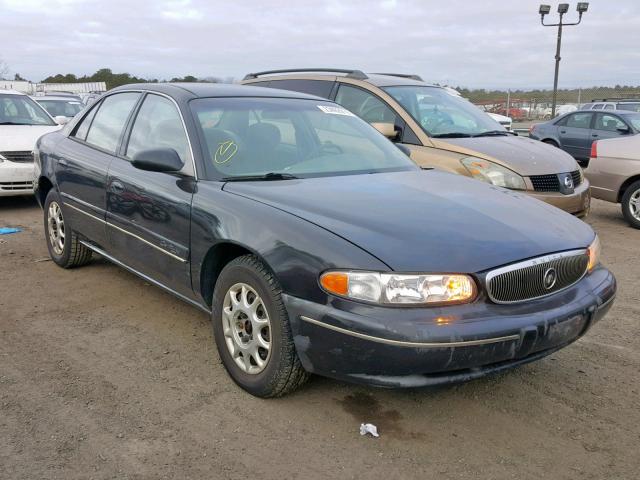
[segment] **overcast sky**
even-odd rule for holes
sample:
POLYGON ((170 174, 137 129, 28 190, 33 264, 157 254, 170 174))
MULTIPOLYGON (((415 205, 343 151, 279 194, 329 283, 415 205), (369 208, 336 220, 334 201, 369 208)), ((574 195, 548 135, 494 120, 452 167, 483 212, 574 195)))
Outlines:
MULTIPOLYGON (((54 73, 90 74, 102 67, 147 78, 168 78, 187 75, 242 78, 249 71, 290 67, 317 67, 322 66, 417 73, 428 81, 472 88, 552 87, 556 28, 541 27, 537 12, 540 1, 521 0, 197 0, 0 0, 0 58, 9 66, 11 74, 18 73, 34 82, 54 73)), ((626 84, 640 85, 640 0, 593 0, 581 25, 564 29, 560 87, 626 84)), ((568 19, 577 19, 574 0, 568 19)))

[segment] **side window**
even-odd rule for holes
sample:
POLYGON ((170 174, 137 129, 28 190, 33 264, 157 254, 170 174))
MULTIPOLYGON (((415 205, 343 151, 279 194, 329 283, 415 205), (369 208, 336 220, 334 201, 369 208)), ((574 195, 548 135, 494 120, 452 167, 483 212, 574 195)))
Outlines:
POLYGON ((100 106, 90 127, 86 138, 86 142, 92 145, 103 149, 111 153, 115 153, 126 121, 139 98, 140 94, 132 92, 128 92, 111 95, 104 99, 100 106))
POLYGON ((595 104, 592 109, 595 110, 599 110, 603 109, 604 105, 605 104, 599 103, 597 104, 595 104))
POLYGON ((333 81, 315 80, 274 80, 270 82, 269 87, 295 91, 318 96, 329 99, 334 83, 333 81))
POLYGON ((566 126, 568 127, 588 129, 590 126, 593 113, 576 113, 571 115, 567 119, 566 126))
POLYGON ((396 115, 394 111, 377 97, 370 93, 362 89, 343 84, 339 88, 335 101, 369 123, 381 122, 396 124, 396 115))
POLYGON ((621 120, 617 117, 612 115, 606 114, 597 114, 595 125, 595 129, 601 130, 612 131, 616 131, 620 128, 625 128, 626 124, 621 120))
POLYGON ((87 133, 91 124, 91 123, 97 112, 100 104, 96 104, 80 122, 76 128, 75 132, 73 136, 82 140, 86 140, 87 133))
POLYGON ((606 104, 604 108, 606 110, 614 110, 615 108, 613 104, 606 104))
POLYGON ((143 150, 161 148, 171 148, 176 151, 185 164, 191 160, 188 141, 180 115, 175 105, 168 99, 159 95, 149 94, 144 100, 137 114, 130 136, 126 152, 126 158, 132 158, 137 153, 143 150))

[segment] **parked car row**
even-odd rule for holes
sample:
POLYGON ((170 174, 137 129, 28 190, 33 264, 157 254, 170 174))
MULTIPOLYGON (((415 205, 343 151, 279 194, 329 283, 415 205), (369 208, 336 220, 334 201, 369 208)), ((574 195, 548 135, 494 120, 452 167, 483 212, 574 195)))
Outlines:
POLYGON ((7 196, 33 194, 34 159, 33 152, 37 140, 42 135, 59 129, 62 122, 60 117, 57 123, 45 109, 28 96, 16 91, 0 90, 0 196, 7 196))
POLYGON ((575 160, 569 154, 527 138, 512 134, 476 106, 446 88, 426 83, 414 75, 384 74, 368 74, 355 70, 310 69, 306 70, 283 70, 253 73, 245 77, 243 84, 290 90, 312 94, 335 101, 373 126, 395 143, 408 149, 412 160, 422 167, 432 167, 477 179, 493 185, 523 192, 578 216, 587 215, 590 205, 589 184, 575 160))

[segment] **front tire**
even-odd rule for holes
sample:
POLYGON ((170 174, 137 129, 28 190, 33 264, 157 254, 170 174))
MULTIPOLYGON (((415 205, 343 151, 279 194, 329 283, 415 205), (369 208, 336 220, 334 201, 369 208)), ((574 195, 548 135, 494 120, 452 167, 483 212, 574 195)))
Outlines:
POLYGON ((555 141, 550 139, 546 139, 542 141, 544 143, 552 146, 558 148, 560 148, 558 143, 555 141))
POLYGON ((68 221, 63 215, 62 204, 60 197, 55 190, 51 189, 47 195, 44 205, 44 227, 46 240, 49 253, 52 260, 58 265, 63 268, 72 268, 84 265, 91 260, 92 253, 90 249, 80 243, 78 238, 68 221))
POLYGON ((282 396, 300 387, 308 379, 308 374, 301 365, 295 349, 287 313, 282 298, 282 291, 276 279, 260 260, 253 255, 246 255, 235 259, 225 266, 217 280, 213 296, 212 321, 214 336, 220 358, 228 373, 239 386, 253 395, 265 398, 282 396))
POLYGON ((640 181, 636 181, 626 189, 621 201, 623 215, 627 221, 633 228, 640 229, 640 181))

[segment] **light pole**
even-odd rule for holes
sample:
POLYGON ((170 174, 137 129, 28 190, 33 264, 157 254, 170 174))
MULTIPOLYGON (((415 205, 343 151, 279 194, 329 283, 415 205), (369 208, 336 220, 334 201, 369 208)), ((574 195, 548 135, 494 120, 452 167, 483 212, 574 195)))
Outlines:
POLYGON ((548 24, 544 22, 544 16, 550 13, 550 6, 542 4, 539 9, 539 13, 541 16, 541 24, 544 26, 557 26, 558 28, 556 53, 555 58, 555 65, 554 82, 552 108, 551 117, 555 117, 556 106, 557 102, 557 89, 559 69, 562 32, 563 26, 570 26, 577 25, 581 22, 582 16, 588 10, 589 2, 578 2, 576 10, 579 14, 578 22, 568 23, 563 23, 563 16, 569 11, 569 4, 565 3, 558 4, 559 21, 558 23, 548 24))

